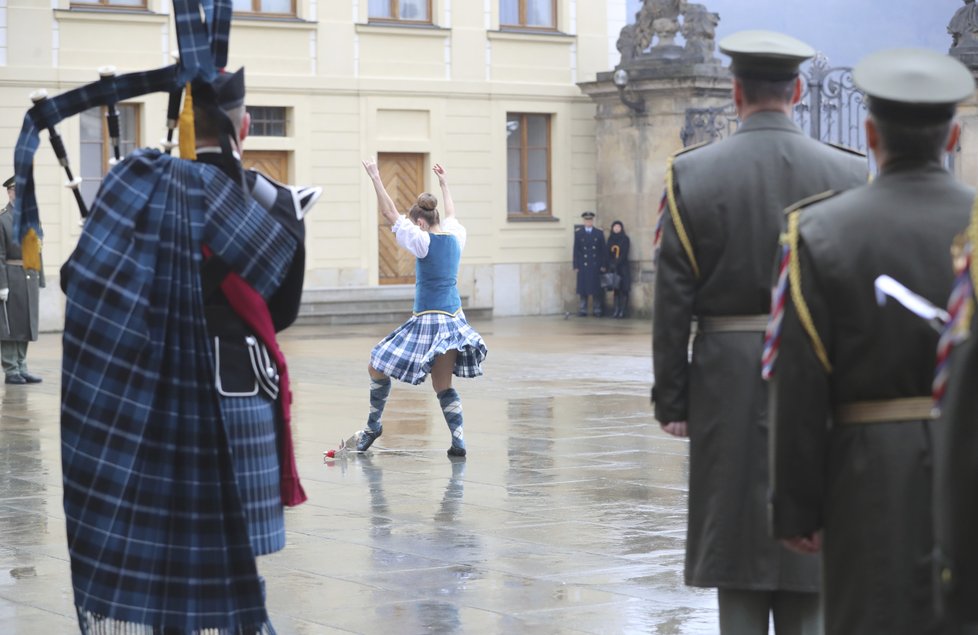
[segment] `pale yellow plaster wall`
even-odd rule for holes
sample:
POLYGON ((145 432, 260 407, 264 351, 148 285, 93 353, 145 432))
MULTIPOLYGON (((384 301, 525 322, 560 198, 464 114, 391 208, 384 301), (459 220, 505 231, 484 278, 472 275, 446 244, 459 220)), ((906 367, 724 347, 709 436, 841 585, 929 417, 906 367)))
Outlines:
MULTIPOLYGON (((377 236, 375 199, 359 162, 380 152, 416 152, 426 154, 426 188, 438 193, 430 166, 439 161, 449 168, 454 199, 470 235, 459 283, 482 307, 506 299, 500 313, 544 313, 564 310, 573 228, 582 210, 595 208, 595 108, 575 85, 607 67, 607 6, 605 0, 558 0, 559 33, 542 35, 499 31, 498 0, 433 0, 433 26, 413 29, 367 24, 367 0, 300 2, 297 20, 235 19, 232 23, 229 69, 246 66, 250 105, 287 107, 291 130, 287 138, 250 137, 246 149, 288 151, 291 182, 323 186, 325 194, 307 221, 307 287, 377 284, 377 236), (552 182, 554 222, 518 223, 506 220, 506 118, 508 112, 546 113, 552 116, 552 182)), ((178 46, 166 0, 150 0, 148 13, 72 10, 67 1, 9 0, 6 7, 7 35, 6 66, 0 68, 0 172, 12 171, 12 152, 31 90, 44 86, 52 95, 96 79, 98 65, 113 64, 122 73, 167 65, 178 46)), ((44 134, 34 163, 44 230, 47 272, 53 281, 79 235, 77 208, 44 134)), ((134 99, 141 107, 141 145, 156 146, 165 131, 165 94, 134 99)), ((78 165, 78 119, 72 118, 59 125, 74 166, 78 165)), ((61 301, 56 289, 46 296, 61 301)))
POLYGON ((447 78, 445 59, 446 43, 451 39, 449 30, 423 29, 410 29, 386 26, 358 26, 360 59, 359 64, 360 76, 380 78, 386 77, 401 78, 409 77, 418 80, 443 80, 447 78))

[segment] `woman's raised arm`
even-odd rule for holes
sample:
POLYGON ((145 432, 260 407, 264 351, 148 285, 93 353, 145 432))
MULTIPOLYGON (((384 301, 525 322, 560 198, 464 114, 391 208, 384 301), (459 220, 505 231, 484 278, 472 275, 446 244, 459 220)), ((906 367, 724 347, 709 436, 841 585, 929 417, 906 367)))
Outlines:
POLYGON ((400 216, 396 209, 395 204, 387 192, 382 182, 376 162, 371 159, 361 161, 373 184, 376 193, 378 206, 379 210, 390 223, 394 224, 400 216))
POLYGON ((434 173, 437 175, 442 194, 444 205, 444 218, 446 219, 455 217, 455 210, 453 200, 447 182, 447 177, 445 169, 439 164, 435 164, 433 168, 434 173))

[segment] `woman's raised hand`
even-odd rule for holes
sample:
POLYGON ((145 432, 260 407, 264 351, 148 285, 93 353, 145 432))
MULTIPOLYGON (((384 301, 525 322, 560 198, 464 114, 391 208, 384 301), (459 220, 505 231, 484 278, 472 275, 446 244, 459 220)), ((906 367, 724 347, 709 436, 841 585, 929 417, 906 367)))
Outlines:
POLYGON ((368 175, 372 179, 379 178, 379 169, 377 163, 372 159, 367 159, 362 161, 362 164, 368 175))
POLYGON ((447 181, 447 176, 444 167, 436 163, 433 167, 433 172, 437 175, 440 185, 445 185, 447 181))

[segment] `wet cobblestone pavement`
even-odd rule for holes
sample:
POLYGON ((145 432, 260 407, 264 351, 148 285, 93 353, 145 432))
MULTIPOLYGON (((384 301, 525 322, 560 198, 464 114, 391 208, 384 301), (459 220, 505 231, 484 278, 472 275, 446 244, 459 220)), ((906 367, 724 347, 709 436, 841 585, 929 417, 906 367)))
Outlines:
MULTIPOLYGON (((370 348, 395 325, 294 328, 281 338, 294 382, 294 428, 299 469, 310 501, 287 512, 287 549, 258 560, 267 584, 269 612, 280 635, 342 633, 605 633, 704 634, 716 632, 715 593, 682 586, 687 456, 685 442, 665 436, 652 419, 648 393, 651 384, 650 329, 648 321, 546 317, 499 319, 475 324, 490 348, 483 378, 455 381, 464 408, 468 460, 453 463, 444 454, 451 440, 429 383, 414 387, 396 382, 384 416, 384 434, 367 454, 324 462, 323 453, 364 425, 367 409, 367 361, 370 348)), ((30 369, 46 380, 37 386, 3 386, 0 416, 0 634, 51 635, 76 632, 61 497, 59 414, 60 334, 44 334, 29 350, 30 369)))

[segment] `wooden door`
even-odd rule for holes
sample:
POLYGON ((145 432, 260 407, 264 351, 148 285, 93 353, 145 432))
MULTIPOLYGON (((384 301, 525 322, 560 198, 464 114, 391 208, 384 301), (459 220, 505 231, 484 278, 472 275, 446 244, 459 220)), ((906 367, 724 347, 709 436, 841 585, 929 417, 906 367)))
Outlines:
MULTIPOLYGON (((378 164, 381 178, 398 211, 406 214, 414 204, 418 196, 424 189, 424 154, 390 153, 378 155, 378 164)), ((415 257, 398 245, 389 223, 378 211, 379 284, 415 284, 414 268, 415 257)))
POLYGON ((284 184, 289 184, 288 169, 288 157, 289 153, 285 151, 244 151, 242 158, 242 167, 255 169, 274 180, 284 184))

